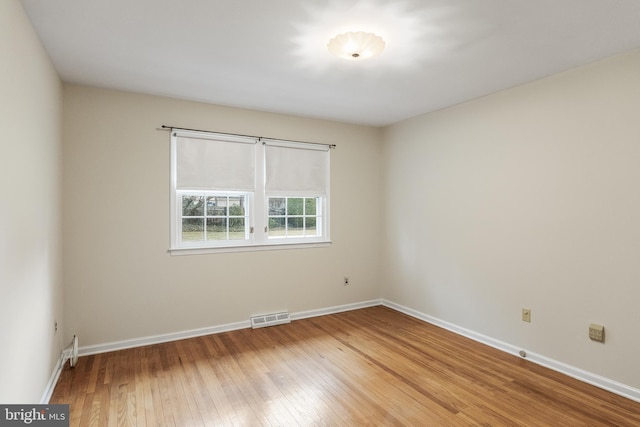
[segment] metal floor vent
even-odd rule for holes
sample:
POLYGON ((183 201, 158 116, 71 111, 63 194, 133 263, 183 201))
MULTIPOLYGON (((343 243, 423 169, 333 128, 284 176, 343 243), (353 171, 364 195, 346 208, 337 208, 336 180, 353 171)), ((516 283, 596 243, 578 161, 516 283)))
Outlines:
POLYGON ((251 325, 253 329, 270 326, 283 324, 290 323, 290 314, 287 312, 283 312, 279 313, 268 314, 259 316, 254 316, 250 318, 251 322, 251 325))

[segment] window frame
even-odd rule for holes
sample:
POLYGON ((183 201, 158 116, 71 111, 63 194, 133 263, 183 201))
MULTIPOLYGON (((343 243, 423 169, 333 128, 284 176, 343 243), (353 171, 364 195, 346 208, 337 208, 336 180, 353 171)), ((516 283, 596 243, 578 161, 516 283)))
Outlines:
MULTIPOLYGON (((265 188, 265 144, 257 136, 255 147, 255 184, 253 192, 247 191, 189 189, 177 189, 177 150, 178 138, 201 137, 207 139, 213 139, 221 134, 226 137, 230 135, 210 132, 186 130, 171 128, 171 219, 171 245, 168 252, 173 255, 181 255, 289 249, 326 247, 331 245, 329 230, 330 178, 330 157, 327 153, 326 194, 313 196, 309 195, 285 194, 279 195, 267 194, 265 188), (206 210, 206 196, 227 195, 245 195, 247 204, 245 213, 246 225, 249 230, 249 239, 235 240, 208 240, 186 242, 182 240, 182 194, 204 194, 206 210), (319 197, 316 215, 317 221, 321 220, 321 224, 316 225, 320 231, 317 236, 310 235, 279 237, 269 237, 269 207, 268 200, 275 197, 298 198, 319 197)), ((303 144, 324 145, 328 150, 334 146, 326 144, 320 144, 284 141, 293 144, 303 144)))

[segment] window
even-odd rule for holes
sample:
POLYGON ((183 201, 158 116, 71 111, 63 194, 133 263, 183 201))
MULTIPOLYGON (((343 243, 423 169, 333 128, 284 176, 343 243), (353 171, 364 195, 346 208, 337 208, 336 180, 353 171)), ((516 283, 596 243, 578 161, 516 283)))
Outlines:
POLYGON ((320 197, 270 197, 268 200, 268 237, 276 239, 279 238, 288 238, 304 236, 317 236, 322 235, 322 230, 320 226, 322 225, 322 202, 320 197))
POLYGON ((329 243, 328 209, 329 205, 329 145, 305 143, 195 131, 173 130, 171 138, 171 253, 192 253, 282 248, 298 245, 321 245, 329 243))
POLYGON ((249 236, 247 201, 249 195, 241 193, 230 193, 226 194, 214 192, 201 192, 179 191, 178 195, 181 202, 181 230, 178 237, 184 246, 194 242, 199 246, 200 242, 217 241, 248 240, 249 236))

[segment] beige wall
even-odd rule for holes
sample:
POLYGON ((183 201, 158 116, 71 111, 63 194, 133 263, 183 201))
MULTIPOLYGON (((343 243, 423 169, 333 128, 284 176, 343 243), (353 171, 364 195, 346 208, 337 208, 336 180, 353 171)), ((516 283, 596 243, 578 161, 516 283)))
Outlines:
POLYGON ((39 403, 62 349, 62 333, 53 331, 56 318, 62 326, 61 235, 60 201, 61 197, 61 143, 62 91, 59 79, 17 0, 2 0, 0 4, 0 52, 2 64, 0 68, 0 126, 2 130, 0 164, 0 181, 3 187, 0 205, 0 403, 39 403))
POLYGON ((380 298, 380 193, 381 135, 378 129, 204 104, 72 85, 64 87, 64 219, 65 337, 78 333, 81 347, 249 320, 249 316, 286 309, 295 312, 365 301, 380 298), (337 144, 331 155, 331 228, 332 246, 327 248, 180 256, 172 256, 167 253, 170 244, 169 177, 169 132, 156 130, 163 124, 223 132, 337 144), (342 286, 343 275, 351 277, 351 286, 342 286))
POLYGON ((640 52, 636 51, 444 110, 401 122, 385 130, 385 174, 386 268, 383 295, 387 299, 448 322, 636 388, 640 386, 640 341, 638 331, 640 323, 640 106, 640 52), (591 342, 586 335, 590 322, 605 324, 607 344, 591 342), (524 323, 519 319, 523 306, 532 310, 532 323, 524 323))

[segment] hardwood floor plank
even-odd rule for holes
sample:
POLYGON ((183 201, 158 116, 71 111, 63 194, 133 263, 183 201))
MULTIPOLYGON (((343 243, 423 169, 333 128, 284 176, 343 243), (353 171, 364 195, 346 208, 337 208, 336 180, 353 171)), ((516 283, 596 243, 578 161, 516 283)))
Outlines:
POLYGON ((302 370, 298 363, 282 345, 282 339, 276 340, 277 336, 267 329, 255 331, 252 339, 260 356, 270 368, 268 376, 273 383, 279 390, 284 399, 281 403, 296 409, 302 424, 308 424, 315 420, 322 419, 328 415, 340 419, 341 412, 330 406, 322 397, 319 391, 324 380, 313 366, 308 365, 302 370))
POLYGON ((384 307, 380 306, 348 312, 296 321, 289 324, 255 330, 247 329, 80 358, 75 369, 65 366, 50 403, 69 403, 71 426, 201 426, 359 425, 534 426, 640 426, 640 403, 629 400, 384 307))
POLYGON ((212 420, 219 419, 220 415, 217 410, 213 400, 210 397, 207 391, 207 384, 202 378, 199 372, 197 363, 200 358, 195 345, 196 340, 186 340, 184 346, 178 347, 181 352, 182 366, 184 377, 184 384, 189 395, 193 396, 193 402, 195 406, 194 412, 203 420, 212 420))

